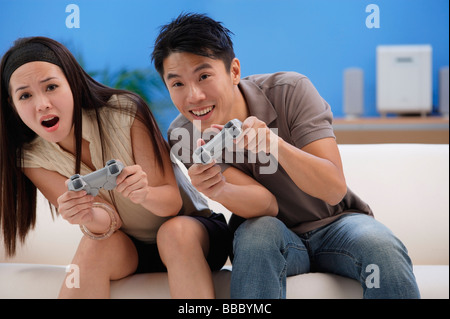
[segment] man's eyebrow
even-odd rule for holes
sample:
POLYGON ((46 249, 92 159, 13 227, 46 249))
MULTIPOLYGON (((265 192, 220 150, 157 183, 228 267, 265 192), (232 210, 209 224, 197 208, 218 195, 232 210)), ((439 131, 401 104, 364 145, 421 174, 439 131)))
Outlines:
POLYGON ((204 69, 211 68, 212 68, 211 64, 210 64, 206 62, 202 64, 195 68, 194 72, 197 72, 204 69))
MULTIPOLYGON (((198 72, 204 69, 211 68, 212 68, 211 64, 210 64, 206 62, 198 66, 194 69, 194 73, 198 72)), ((175 73, 168 73, 166 77, 166 80, 169 80, 173 78, 177 78, 181 76, 175 73)))
POLYGON ((169 79, 180 77, 178 74, 172 73, 168 73, 166 77, 166 80, 171 80, 169 79))
MULTIPOLYGON (((41 81, 40 82, 40 83, 44 83, 49 81, 53 79, 56 79, 56 77, 50 77, 45 79, 41 81)), ((26 89, 30 86, 20 86, 22 87, 18 87, 15 91, 15 93, 19 91, 20 90, 26 89)))

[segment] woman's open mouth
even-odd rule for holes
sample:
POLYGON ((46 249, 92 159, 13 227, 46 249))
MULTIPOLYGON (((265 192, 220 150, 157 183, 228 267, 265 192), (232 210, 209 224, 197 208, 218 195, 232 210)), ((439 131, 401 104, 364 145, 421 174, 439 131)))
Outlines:
POLYGON ((59 117, 55 116, 50 116, 52 117, 48 117, 42 120, 41 121, 41 125, 49 132, 51 132, 55 130, 59 127, 59 117))

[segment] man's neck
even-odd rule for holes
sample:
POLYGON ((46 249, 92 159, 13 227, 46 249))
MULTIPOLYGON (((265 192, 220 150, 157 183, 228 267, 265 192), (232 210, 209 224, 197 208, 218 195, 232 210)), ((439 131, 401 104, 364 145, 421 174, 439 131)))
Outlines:
POLYGON ((233 108, 232 119, 236 118, 243 122, 246 118, 250 116, 249 109, 246 101, 244 96, 239 87, 240 86, 235 86, 235 100, 233 104, 233 108))

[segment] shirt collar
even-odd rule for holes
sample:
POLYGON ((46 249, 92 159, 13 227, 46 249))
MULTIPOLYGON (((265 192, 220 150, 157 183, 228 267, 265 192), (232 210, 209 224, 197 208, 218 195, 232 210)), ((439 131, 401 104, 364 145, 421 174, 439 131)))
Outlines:
POLYGON ((274 121, 277 117, 277 113, 274 107, 271 102, 267 97, 263 90, 254 82, 244 77, 240 82, 238 86, 243 95, 246 101, 249 112, 251 116, 255 116, 259 119, 263 121, 268 125, 274 121))

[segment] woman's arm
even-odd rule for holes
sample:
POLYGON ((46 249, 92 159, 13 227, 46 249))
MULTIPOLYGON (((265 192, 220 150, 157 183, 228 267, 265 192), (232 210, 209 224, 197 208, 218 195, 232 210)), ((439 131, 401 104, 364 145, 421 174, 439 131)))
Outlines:
MULTIPOLYGON (((172 216, 178 213, 182 205, 182 201, 168 154, 163 154, 163 159, 165 174, 157 167, 152 144, 144 125, 136 119, 131 129, 133 154, 135 159, 136 165, 125 167, 117 178, 117 191, 135 203, 140 204, 153 213, 160 216, 172 216)), ((94 202, 105 203, 113 209, 117 224, 117 230, 122 224, 121 219, 113 206, 98 196, 87 195, 85 191, 68 191, 67 186, 68 179, 56 172, 41 168, 24 168, 24 173, 50 202, 55 206, 62 217, 72 224, 78 224, 86 226, 92 233, 102 233, 109 229, 111 222, 110 216, 104 209, 92 206, 94 202)))
POLYGON ((71 224, 78 224, 85 225, 92 233, 103 233, 108 230, 111 224, 111 219, 107 212, 101 208, 93 207, 94 202, 104 203, 110 206, 114 213, 117 223, 116 229, 121 227, 122 223, 120 218, 113 206, 98 196, 87 195, 85 191, 81 191, 77 192, 68 190, 67 185, 68 179, 56 172, 41 168, 24 168, 24 173, 34 184, 49 201, 53 205, 57 208, 59 214, 71 224))
POLYGON ((164 172, 158 167, 153 145, 149 136, 148 130, 144 124, 139 120, 135 119, 131 128, 132 149, 136 165, 125 167, 116 180, 117 186, 116 190, 124 196, 128 198, 133 202, 142 206, 154 214, 160 216, 173 216, 178 213, 182 205, 182 201, 174 174, 170 157, 168 152, 163 152, 162 156, 164 168, 164 172))

